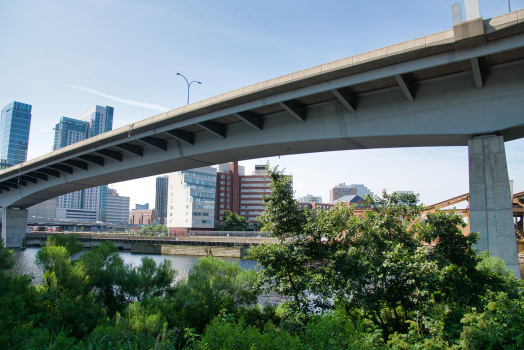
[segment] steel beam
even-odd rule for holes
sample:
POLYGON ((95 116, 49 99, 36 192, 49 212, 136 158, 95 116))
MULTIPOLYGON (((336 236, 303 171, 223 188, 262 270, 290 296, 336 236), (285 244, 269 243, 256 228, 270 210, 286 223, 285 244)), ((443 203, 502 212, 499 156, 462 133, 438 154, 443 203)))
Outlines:
POLYGON ((105 158, 91 155, 82 155, 77 157, 78 158, 90 163, 101 166, 104 166, 104 159, 105 158))
POLYGON ((0 190, 10 191, 9 190, 11 189, 7 186, 3 186, 5 185, 0 184, 0 190))
POLYGON ((70 166, 84 170, 88 170, 88 165, 87 163, 83 161, 71 160, 66 160, 61 163, 63 163, 70 166))
POLYGON ((22 180, 19 180, 17 176, 16 178, 12 178, 4 181, 6 182, 17 185, 19 185, 27 187, 27 182, 22 180))
POLYGON ((20 177, 22 180, 36 184, 37 184, 37 179, 33 177, 26 175, 21 175, 20 177))
POLYGON ((285 109, 294 117, 299 121, 301 122, 305 122, 306 117, 304 109, 301 108, 297 106, 297 104, 291 101, 282 101, 284 102, 279 102, 279 105, 285 109))
POLYGON ((60 172, 53 169, 44 168, 40 168, 40 169, 33 170, 36 172, 51 176, 53 176, 59 178, 60 176, 60 172))
POLYGON ((409 102, 413 102, 414 100, 414 98, 410 91, 408 86, 406 82, 404 81, 403 77, 399 74, 398 74, 394 76, 401 89, 404 94, 409 102))
POLYGON ((333 89, 332 92, 337 98, 350 112, 354 113, 356 112, 356 108, 352 105, 351 99, 345 91, 341 89, 333 89))
POLYGON ((47 175, 41 173, 35 172, 30 172, 25 175, 42 180, 48 181, 48 179, 47 175))
POLYGON ((124 143, 114 146, 128 152, 141 157, 143 156, 143 147, 127 143, 124 143))
POLYGON ((167 151, 167 143, 165 140, 154 137, 149 136, 147 137, 140 138, 140 141, 164 151, 167 151))
POLYGON ((11 188, 18 189, 18 188, 17 184, 12 183, 7 181, 5 181, 0 184, 6 186, 8 186, 6 187, 11 188))
POLYGON ((222 138, 226 138, 226 133, 227 131, 226 126, 210 120, 198 123, 198 125, 210 132, 222 138))
POLYGON ((172 130, 166 131, 167 134, 171 136, 180 141, 192 146, 194 145, 194 134, 183 131, 178 129, 176 129, 172 130))
POLYGON ((51 164, 53 165, 48 165, 49 168, 64 172, 66 173, 73 174, 73 169, 71 166, 59 164, 51 164))
POLYGON ((99 150, 93 151, 105 157, 116 160, 120 162, 122 162, 123 157, 122 154, 122 153, 110 150, 105 149, 99 150))
POLYGON ((245 111, 246 112, 242 112, 234 113, 234 115, 249 125, 257 130, 262 131, 263 126, 263 122, 262 118, 258 116, 251 112, 245 111))
POLYGON ((470 59, 471 65, 476 87, 478 89, 482 89, 483 87, 483 82, 481 73, 479 65, 478 58, 475 57, 470 59))

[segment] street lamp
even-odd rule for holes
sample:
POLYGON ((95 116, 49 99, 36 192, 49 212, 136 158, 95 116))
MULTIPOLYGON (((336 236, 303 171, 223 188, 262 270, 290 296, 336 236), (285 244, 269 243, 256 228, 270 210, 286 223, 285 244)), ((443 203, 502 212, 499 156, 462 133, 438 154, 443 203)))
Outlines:
POLYGON ((199 84, 203 84, 199 81, 193 81, 189 82, 186 77, 179 73, 175 73, 180 76, 181 76, 185 79, 188 86, 187 105, 188 103, 189 105, 189 93, 191 84, 195 82, 199 84))

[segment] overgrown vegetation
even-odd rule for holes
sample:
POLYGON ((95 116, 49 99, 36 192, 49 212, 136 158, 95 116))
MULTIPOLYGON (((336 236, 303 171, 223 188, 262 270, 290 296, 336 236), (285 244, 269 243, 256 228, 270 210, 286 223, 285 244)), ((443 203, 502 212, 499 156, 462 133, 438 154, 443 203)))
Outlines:
POLYGON ((202 258, 194 265, 187 278, 174 282, 176 273, 167 260, 158 265, 151 258, 143 258, 141 266, 135 267, 123 263, 114 244, 108 242, 80 255, 83 246, 74 235, 50 237, 37 256, 37 264, 43 270, 44 284, 33 287, 29 276, 12 276, 6 271, 12 267, 11 253, 1 246, 0 253, 0 343, 7 349, 355 349, 524 349, 524 308, 523 285, 500 259, 476 252, 472 245, 479 239, 477 234, 463 235, 460 229, 464 224, 457 214, 431 213, 423 223, 407 225, 403 219, 417 217, 423 208, 413 195, 386 195, 365 199, 369 210, 361 217, 354 216, 352 208, 340 206, 328 211, 299 210, 286 176, 279 169, 270 169, 273 193, 265 199, 266 209, 260 220, 278 240, 277 244, 263 244, 251 249, 250 256, 262 266, 260 270, 242 270, 238 264, 214 258, 202 258), (281 304, 261 306, 257 302, 260 293, 277 293, 286 300, 281 304))

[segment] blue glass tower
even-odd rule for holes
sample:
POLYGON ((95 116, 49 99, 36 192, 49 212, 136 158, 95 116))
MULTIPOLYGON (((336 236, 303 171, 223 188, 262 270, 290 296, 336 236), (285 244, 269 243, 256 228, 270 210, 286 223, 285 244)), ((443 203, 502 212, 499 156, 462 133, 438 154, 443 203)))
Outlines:
POLYGON ((30 105, 14 101, 5 106, 0 115, 0 168, 3 169, 23 162, 27 160, 27 154, 29 134, 31 119, 31 114, 32 106, 30 105))
MULTIPOLYGON (((53 150, 61 148, 100 134, 112 130, 114 108, 109 106, 94 106, 86 111, 77 119, 62 117, 55 128, 55 136, 53 150)), ((71 209, 81 209, 89 211, 96 211, 97 220, 102 221, 106 221, 108 187, 105 185, 74 192, 58 197, 58 208, 71 209)))
POLYGON ((61 117, 60 121, 55 127, 55 136, 54 141, 53 150, 56 150, 83 140, 86 138, 87 132, 89 128, 89 123, 85 121, 64 117, 61 117))

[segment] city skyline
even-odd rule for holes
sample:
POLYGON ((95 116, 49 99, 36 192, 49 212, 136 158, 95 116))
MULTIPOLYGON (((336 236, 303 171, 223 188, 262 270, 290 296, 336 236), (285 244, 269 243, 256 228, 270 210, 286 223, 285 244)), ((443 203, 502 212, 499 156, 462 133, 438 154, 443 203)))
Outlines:
MULTIPOLYGON (((451 6, 453 2, 425 3, 402 1, 394 5, 384 1, 376 1, 374 5, 309 1, 291 16, 283 15, 294 9, 293 2, 255 2, 248 5, 226 2, 220 5, 202 2, 174 5, 161 1, 156 8, 137 2, 96 3, 88 7, 59 1, 45 6, 34 1, 0 4, 0 26, 8 27, 23 14, 28 24, 16 31, 0 30, 0 38, 7 48, 21 42, 30 44, 39 53, 38 58, 15 53, 0 56, 1 66, 14 68, 1 72, 4 83, 0 88, 1 103, 24 101, 33 105, 33 121, 29 139, 28 160, 46 153, 53 147, 52 129, 59 115, 77 115, 78 111, 93 105, 114 105, 116 109, 115 128, 132 123, 185 104, 187 96, 185 83, 175 75, 177 71, 204 83, 192 88, 190 100, 194 102, 240 87, 316 65, 451 28, 451 6), (103 28, 86 29, 79 19, 90 13, 101 14, 103 20, 111 18, 103 28), (84 45, 97 45, 98 49, 90 52, 84 49, 84 45), (205 3, 209 10, 204 13, 199 9, 205 3), (249 20, 256 11, 258 20, 249 20), (316 26, 307 26, 315 19, 316 26), (361 16, 350 16, 357 11, 361 16)), ((248 160, 240 163, 250 169, 255 164, 279 165, 294 175, 294 186, 297 198, 309 194, 328 198, 329 189, 339 183, 362 183, 377 195, 383 190, 410 190, 421 194, 422 201, 429 204, 468 192, 467 147, 437 148, 364 150, 288 156, 248 160)), ((121 194, 131 197, 131 206, 137 203, 154 203, 155 177, 113 185, 121 194)), ((506 142, 509 175, 514 181, 515 192, 524 189, 524 140, 506 142)), ((481 2, 481 15, 487 19, 507 12, 507 1, 481 2)), ((524 1, 512 1, 512 9, 524 8, 524 1)))

